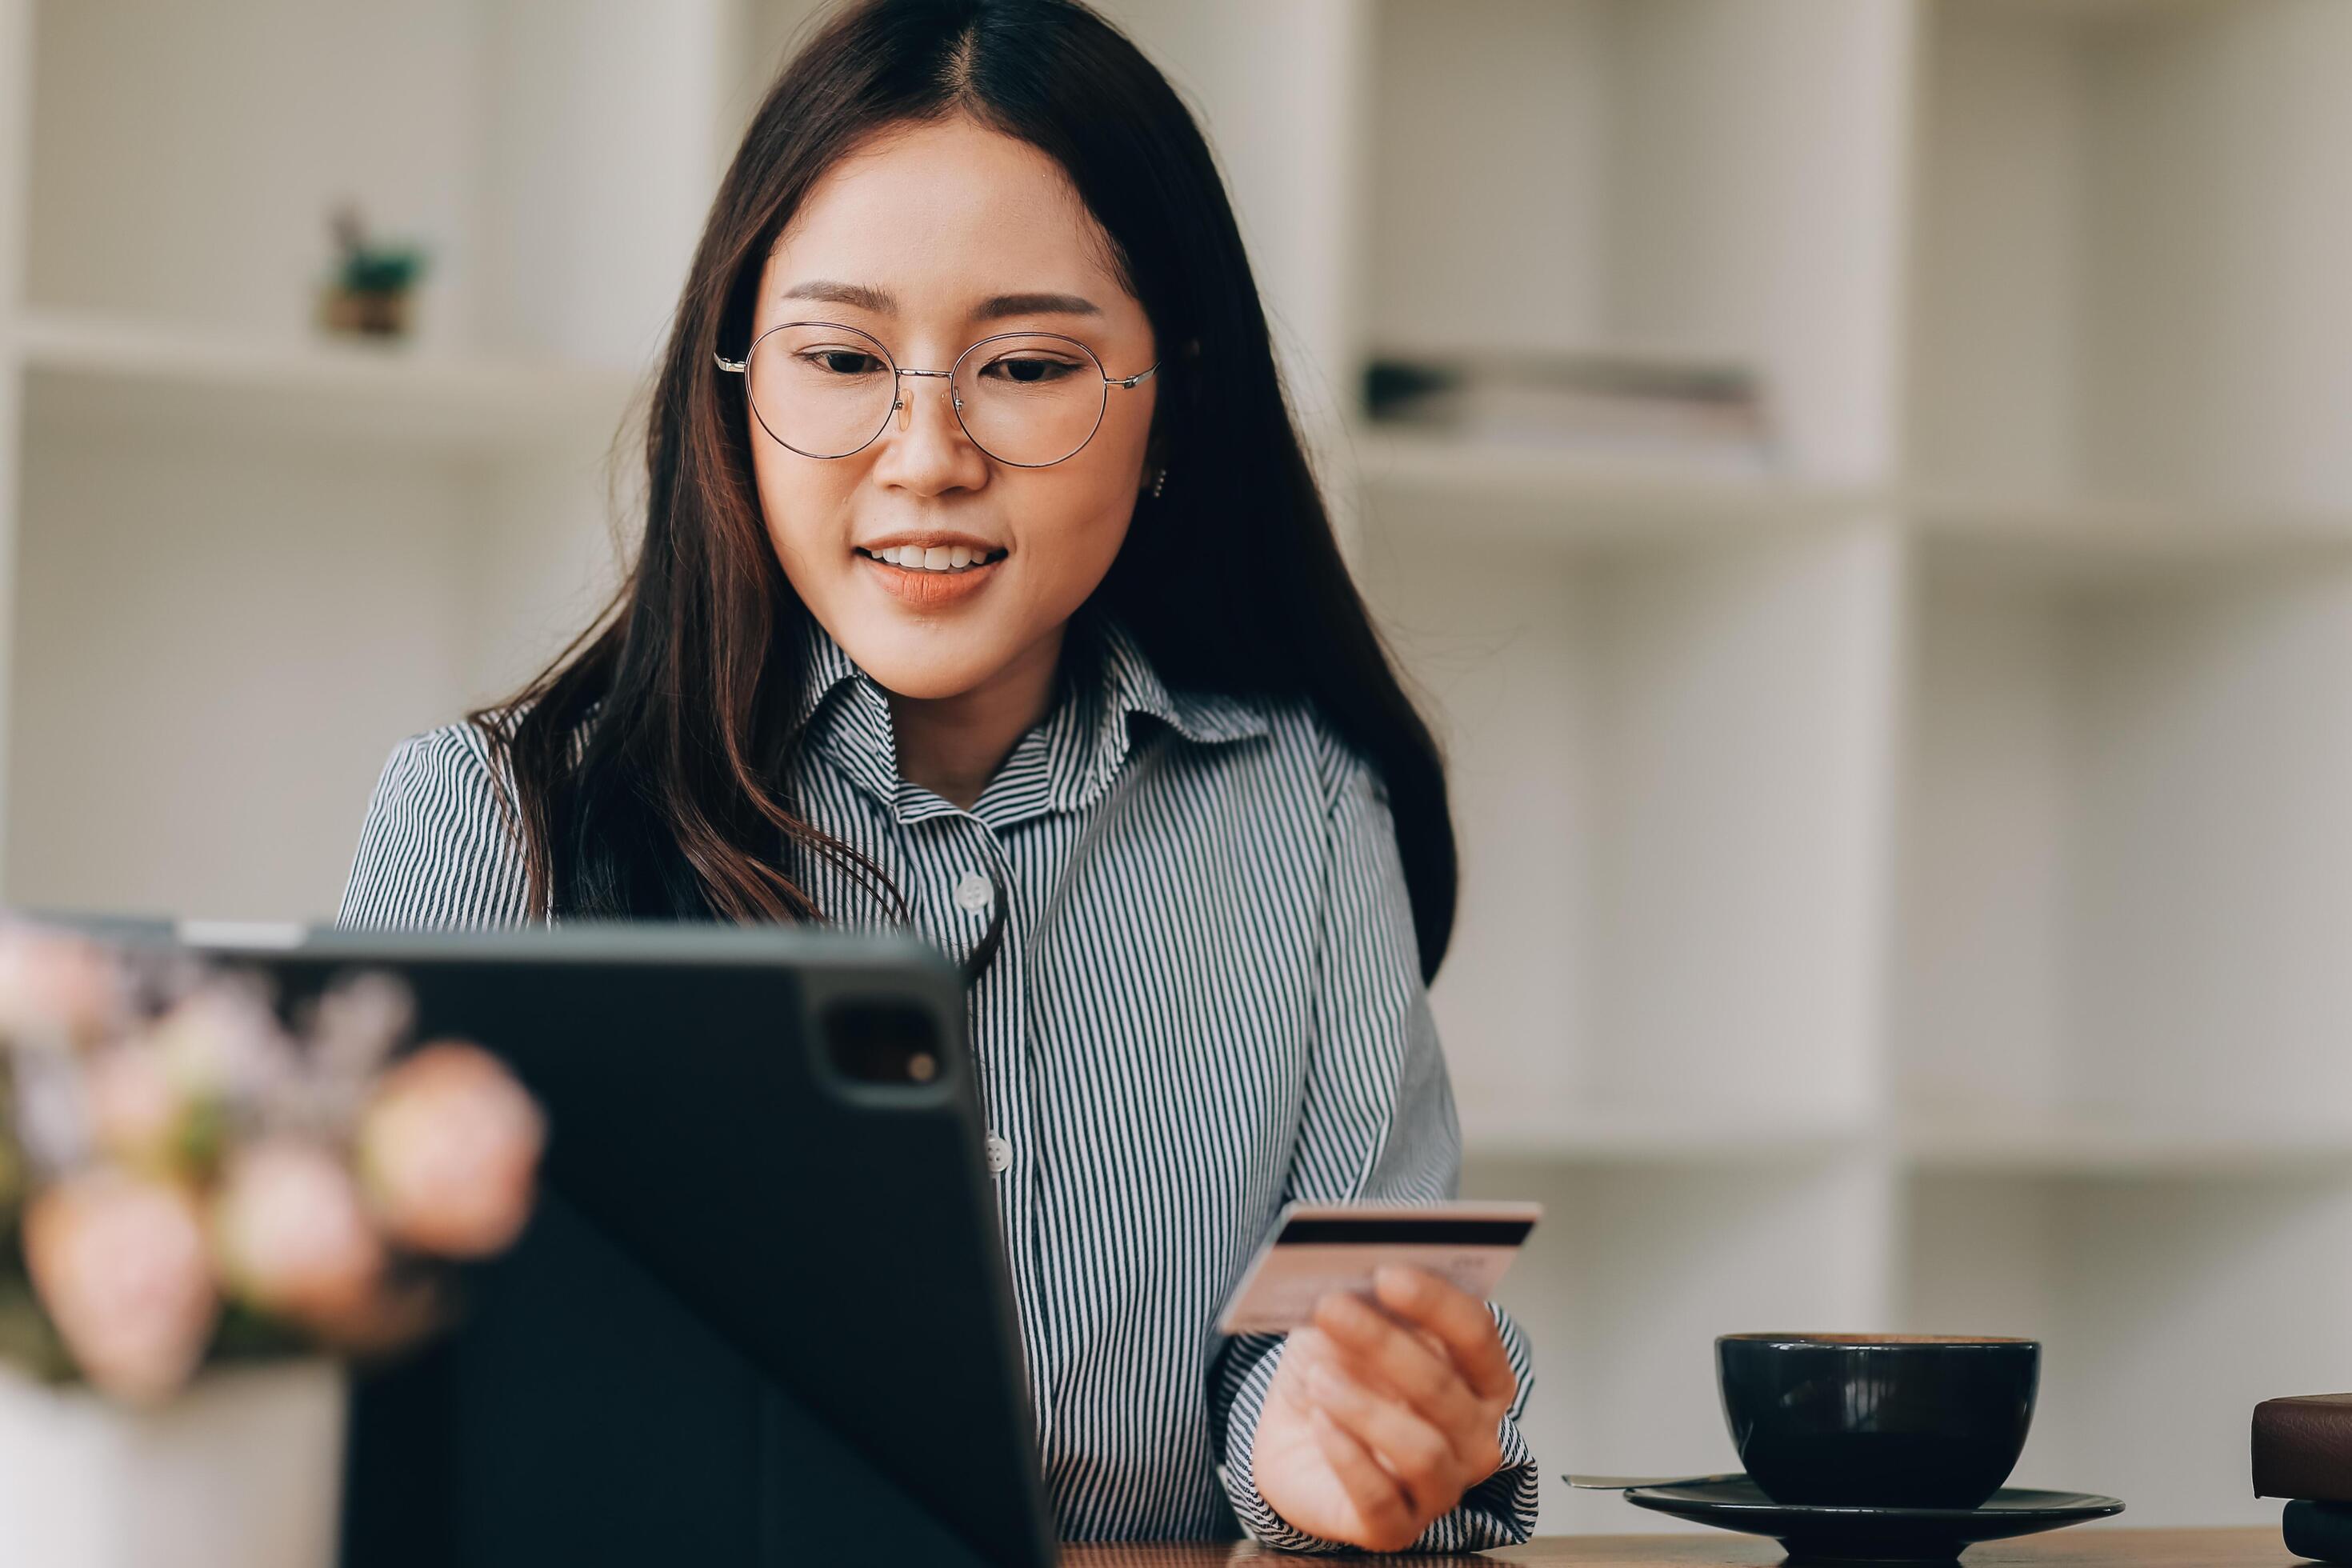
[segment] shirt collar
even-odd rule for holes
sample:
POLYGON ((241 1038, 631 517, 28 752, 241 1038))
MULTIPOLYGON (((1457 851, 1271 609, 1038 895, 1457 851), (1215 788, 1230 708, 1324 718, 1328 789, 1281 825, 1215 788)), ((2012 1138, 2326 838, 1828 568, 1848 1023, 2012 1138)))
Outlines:
MULTIPOLYGON (((1269 732, 1269 721, 1258 703, 1226 693, 1171 690, 1132 634, 1116 616, 1089 603, 1068 623, 1054 703, 1044 721, 1022 738, 972 810, 997 826, 1044 809, 1081 810, 1102 795, 1138 743, 1133 717, 1146 715, 1195 745, 1224 744, 1269 732)), ((899 776, 888 697, 814 617, 803 613, 801 678, 793 715, 804 744, 824 753, 904 823, 953 812, 956 808, 899 776)))
POLYGON ((814 616, 803 611, 799 639, 799 681, 793 713, 793 731, 807 743, 821 743, 841 726, 849 726, 860 746, 887 751, 895 770, 895 746, 887 700, 881 689, 856 665, 814 616))

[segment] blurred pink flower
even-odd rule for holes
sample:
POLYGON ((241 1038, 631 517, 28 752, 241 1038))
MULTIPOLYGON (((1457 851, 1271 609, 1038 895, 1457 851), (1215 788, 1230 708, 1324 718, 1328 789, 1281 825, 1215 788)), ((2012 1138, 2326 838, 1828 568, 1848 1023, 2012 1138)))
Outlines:
POLYGON ((173 1080, 159 1052, 138 1043, 105 1046, 89 1057, 85 1082, 91 1131, 100 1149, 131 1166, 151 1169, 167 1165, 174 1159, 192 1104, 173 1080))
POLYGON ((206 1259, 201 1215, 193 1195, 176 1184, 132 1176, 110 1168, 78 1175, 37 1194, 23 1215, 24 1250, 32 1281, 68 1351, 91 1383, 107 1393, 130 1400, 158 1400, 177 1389, 194 1371, 206 1346, 219 1307, 206 1259))
POLYGON ((297 1069, 297 1050, 264 999, 247 984, 223 976, 212 976, 176 1001, 147 1027, 146 1036, 174 1083, 190 1097, 250 1102, 282 1088, 297 1069))
POLYGON ((255 1307, 320 1324, 364 1314, 387 1262, 382 1240, 362 1209, 355 1185, 341 1162, 328 1149, 305 1140, 272 1136, 232 1152, 214 1199, 212 1217, 214 1255, 230 1292, 255 1307))
POLYGON ((427 1044, 393 1067, 383 1077, 362 1113, 358 1138, 358 1165, 372 1206, 394 1239, 415 1249, 451 1257, 478 1257, 499 1251, 514 1240, 528 1218, 544 1131, 543 1116, 527 1093, 494 1056, 471 1044, 444 1039, 427 1044))
POLYGON ((0 918, 0 1035, 35 1047, 81 1047, 112 1034, 128 1005, 124 979, 109 951, 82 935, 43 928, 20 919, 0 918))

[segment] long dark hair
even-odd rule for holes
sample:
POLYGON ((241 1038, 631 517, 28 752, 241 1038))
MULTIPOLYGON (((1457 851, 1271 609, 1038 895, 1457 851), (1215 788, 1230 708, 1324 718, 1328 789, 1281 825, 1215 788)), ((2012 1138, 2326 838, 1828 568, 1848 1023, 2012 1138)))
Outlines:
POLYGON ((1456 858, 1440 752, 1401 684, 1348 572, 1283 395, 1256 288, 1213 157, 1191 115, 1157 69, 1116 29, 1076 0, 868 0, 839 11, 812 36, 765 96, 720 186, 695 255, 646 409, 645 531, 635 561, 610 605, 513 700, 467 714, 509 764, 535 914, 751 921, 824 918, 781 863, 785 840, 834 862, 906 909, 877 866, 800 817, 782 794, 803 616, 762 524, 740 384, 714 373, 714 351, 740 353, 749 339, 758 280, 773 243, 814 182, 845 153, 883 128, 962 115, 1034 145, 1058 162, 1108 237, 1123 281, 1146 311, 1168 365, 1150 437, 1153 459, 1173 468, 1163 498, 1140 498, 1121 552, 1097 591, 1172 688, 1306 699, 1376 767, 1389 793, 1426 978, 1434 976, 1448 945, 1456 899, 1456 858))

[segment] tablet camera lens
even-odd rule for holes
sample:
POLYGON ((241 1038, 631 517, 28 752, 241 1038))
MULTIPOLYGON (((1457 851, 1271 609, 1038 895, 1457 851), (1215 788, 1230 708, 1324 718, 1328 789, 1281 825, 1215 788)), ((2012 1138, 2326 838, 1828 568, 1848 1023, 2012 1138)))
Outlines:
POLYGON ((922 1085, 934 1081, 940 1072, 940 1043, 930 1016, 921 1009, 893 1002, 850 1002, 826 1008, 822 1018, 822 1029, 829 1063, 840 1076, 854 1082, 888 1086, 922 1085))

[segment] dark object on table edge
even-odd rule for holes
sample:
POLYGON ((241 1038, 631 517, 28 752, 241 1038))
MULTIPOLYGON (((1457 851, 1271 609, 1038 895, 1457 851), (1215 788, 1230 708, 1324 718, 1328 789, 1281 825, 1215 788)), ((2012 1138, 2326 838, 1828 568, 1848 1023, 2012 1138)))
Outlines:
POLYGON ((1696 1486, 1634 1489, 1624 1493, 1629 1502, 1687 1521, 1778 1539, 1792 1559, 1823 1562, 1947 1563, 1973 1543, 2029 1534, 2119 1513, 2126 1506, 2117 1499, 2085 1493, 2001 1488, 1979 1509, 1928 1509, 1775 1503, 1749 1479, 1696 1486))
POLYGON ((2335 1563, 2352 1564, 2352 1393, 2273 1398, 2258 1404, 2252 1420, 2252 1479, 2256 1496, 2286 1498, 2281 1526, 2284 1547, 2300 1556, 2335 1563))
POLYGON ((2352 1505, 2352 1393, 2274 1398, 2257 1405, 2252 1421, 2252 1474, 2255 1495, 2352 1505))
POLYGON ((2285 1548, 2299 1556, 2336 1564, 2352 1564, 2352 1506, 2302 1499, 2288 1500, 2282 1515, 2282 1532, 2285 1548))

